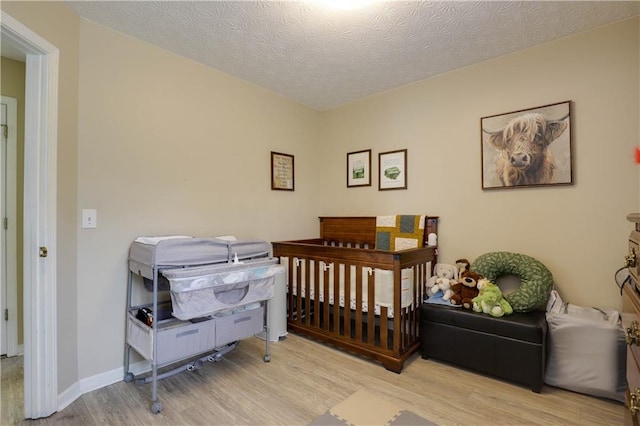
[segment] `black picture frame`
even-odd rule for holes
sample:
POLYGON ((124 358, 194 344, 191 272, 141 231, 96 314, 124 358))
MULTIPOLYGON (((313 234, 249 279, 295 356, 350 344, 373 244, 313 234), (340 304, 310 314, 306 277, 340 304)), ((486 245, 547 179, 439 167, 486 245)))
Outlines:
POLYGON ((378 171, 379 179, 379 190, 392 190, 407 189, 407 162, 408 150, 404 149, 379 153, 379 166, 378 171))
POLYGON ((347 187, 371 186, 371 149, 365 150, 347 153, 347 187))
POLYGON ((294 157, 293 155, 271 151, 271 190, 295 191, 295 176, 294 157))

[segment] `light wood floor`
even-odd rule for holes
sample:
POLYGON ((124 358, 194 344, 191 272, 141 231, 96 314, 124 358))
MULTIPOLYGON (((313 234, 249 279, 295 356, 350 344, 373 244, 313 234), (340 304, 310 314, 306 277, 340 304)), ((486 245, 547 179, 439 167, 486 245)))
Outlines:
MULTIPOLYGON (((623 404, 545 386, 539 395, 526 388, 490 378, 432 360, 423 360, 416 353, 400 375, 385 370, 381 365, 290 333, 286 340, 271 344, 271 363, 263 363, 264 341, 254 338, 244 340, 219 363, 208 363, 200 370, 178 374, 159 382, 159 397, 163 405, 162 413, 155 415, 150 412, 151 386, 120 382, 86 394, 61 411, 45 419, 22 422, 29 425, 141 425, 150 424, 175 425, 305 425, 358 390, 365 389, 386 398, 393 403, 441 425, 622 425, 625 409, 623 404)), ((2 422, 7 419, 6 393, 14 391, 14 387, 5 383, 3 370, 2 395, 2 422)))
POLYGON ((2 358, 0 362, 0 374, 1 378, 0 395, 0 425, 10 425, 18 423, 24 417, 23 374, 23 356, 17 356, 9 358, 2 358))

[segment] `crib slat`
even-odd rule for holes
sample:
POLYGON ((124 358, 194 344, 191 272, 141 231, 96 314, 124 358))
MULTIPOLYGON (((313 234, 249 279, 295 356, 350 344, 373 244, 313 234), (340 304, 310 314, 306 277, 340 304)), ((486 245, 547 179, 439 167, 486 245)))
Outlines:
POLYGON ((425 285, 428 278, 427 264, 423 264, 415 266, 415 281, 413 287, 413 308, 409 314, 410 333, 411 339, 418 339, 419 326, 419 310, 418 308, 423 301, 425 285))
POLYGON ((408 341, 407 329, 408 315, 401 310, 400 314, 398 315, 399 331, 399 335, 397 341, 397 347, 394 340, 394 350, 398 350, 403 347, 405 347, 408 341))
MULTIPOLYGON (((293 321, 295 317, 295 310, 296 312, 294 301, 293 290, 292 292, 294 279, 293 274, 293 258, 291 257, 286 258, 287 266, 287 285, 289 290, 287 293, 287 297, 288 301, 287 306, 287 317, 288 321, 293 321)), ((282 264, 282 258, 281 261, 282 264)))
MULTIPOLYGON (((409 309, 407 313, 407 327, 408 339, 411 340, 416 337, 416 331, 414 323, 417 316, 417 309, 409 309)), ((418 292, 417 286, 420 280, 422 274, 421 269, 419 264, 418 266, 414 267, 414 273, 412 285, 411 299, 414 307, 417 298, 418 292)))
POLYGON ((367 301, 368 306, 367 317, 367 342, 372 345, 375 345, 375 279, 375 274, 372 273, 367 281, 368 287, 367 301))
POLYGON ((302 269, 301 270, 299 262, 295 267, 296 279, 295 283, 297 292, 296 295, 296 322, 300 323, 302 321, 304 308, 303 306, 302 289, 303 281, 301 277, 301 273, 302 269))
MULTIPOLYGON (((399 314, 400 332, 400 337, 398 345, 398 348, 401 348, 407 345, 408 340, 409 314, 406 309, 403 309, 400 305, 399 309, 400 315, 399 314)), ((415 273, 415 267, 414 270, 415 273)))
POLYGON ((340 273, 340 264, 334 263, 333 272, 333 292, 334 296, 333 311, 333 333, 340 336, 341 324, 343 320, 340 315, 340 273))
POLYGON ((388 325, 389 324, 388 317, 388 308, 384 305, 380 310, 380 343, 381 347, 385 349, 389 349, 388 338, 389 338, 388 325))
POLYGON ((322 321, 323 319, 323 329, 328 332, 332 331, 331 330, 331 323, 329 315, 330 303, 330 290, 329 292, 330 285, 329 280, 331 267, 326 261, 324 270, 322 271, 323 277, 323 289, 324 301, 322 306, 323 310, 322 321))
POLYGON ((404 334, 404 320, 403 311, 401 307, 402 287, 402 271, 400 265, 400 261, 399 257, 394 257, 394 264, 393 268, 394 272, 394 288, 393 301, 394 309, 393 328, 394 332, 393 347, 393 351, 396 353, 400 353, 401 348, 405 346, 404 334))
MULTIPOLYGON (((321 316, 320 309, 320 289, 319 285, 320 267, 320 262, 317 260, 313 260, 313 289, 314 293, 313 302, 313 323, 315 327, 320 328, 320 320, 321 316)), ((311 294, 309 292, 306 297, 311 298, 311 294)))
POLYGON ((303 290, 304 281, 302 277, 302 270, 303 272, 302 265, 303 267, 302 261, 298 264, 297 275, 297 296, 298 300, 297 309, 298 312, 297 317, 297 322, 302 323, 304 320, 305 310, 304 305, 304 300, 302 296, 303 290))
POLYGON ((350 301, 351 287, 351 268, 349 264, 345 263, 344 266, 344 273, 345 277, 344 284, 344 331, 342 335, 350 339, 351 337, 351 310, 349 305, 350 301))
MULTIPOLYGON (((355 301, 356 305, 355 320, 356 327, 355 328, 355 338, 357 342, 362 342, 362 310, 362 268, 357 266, 356 265, 355 271, 356 269, 356 283, 355 281, 356 289, 356 294, 355 301)), ((347 296, 345 293, 345 300, 347 296)))
POLYGON ((304 267, 305 287, 305 310, 303 320, 302 322, 308 325, 311 325, 311 300, 310 296, 311 292, 310 287, 310 268, 311 270, 310 263, 311 263, 310 259, 304 259, 304 263, 305 269, 304 267))

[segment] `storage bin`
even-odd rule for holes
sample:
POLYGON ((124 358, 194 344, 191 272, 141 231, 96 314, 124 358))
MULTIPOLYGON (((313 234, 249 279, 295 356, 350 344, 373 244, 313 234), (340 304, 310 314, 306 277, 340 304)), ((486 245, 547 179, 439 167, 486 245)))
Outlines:
POLYGON ((232 342, 246 338, 262 332, 264 328, 264 308, 261 306, 254 309, 251 309, 229 315, 216 318, 216 346, 222 346, 232 342))
MULTIPOLYGON (((212 319, 192 323, 188 321, 182 321, 172 318, 166 319, 162 310, 154 319, 157 323, 157 366, 164 366, 210 350, 216 346, 216 321, 212 319)), ((127 327, 127 343, 148 360, 153 360, 153 329, 136 318, 136 309, 128 312, 127 327)))
POLYGON ((585 394, 624 402, 624 395, 626 388, 626 345, 619 312, 563 303, 557 310, 546 313, 549 336, 549 353, 545 378, 546 384, 585 394))

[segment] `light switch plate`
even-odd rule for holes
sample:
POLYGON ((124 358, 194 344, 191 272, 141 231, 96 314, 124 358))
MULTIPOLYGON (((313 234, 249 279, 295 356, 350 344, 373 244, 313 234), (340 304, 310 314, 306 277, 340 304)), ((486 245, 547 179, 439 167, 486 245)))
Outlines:
POLYGON ((86 229, 91 228, 96 228, 97 226, 97 210, 93 209, 83 209, 82 212, 82 228, 86 229))

